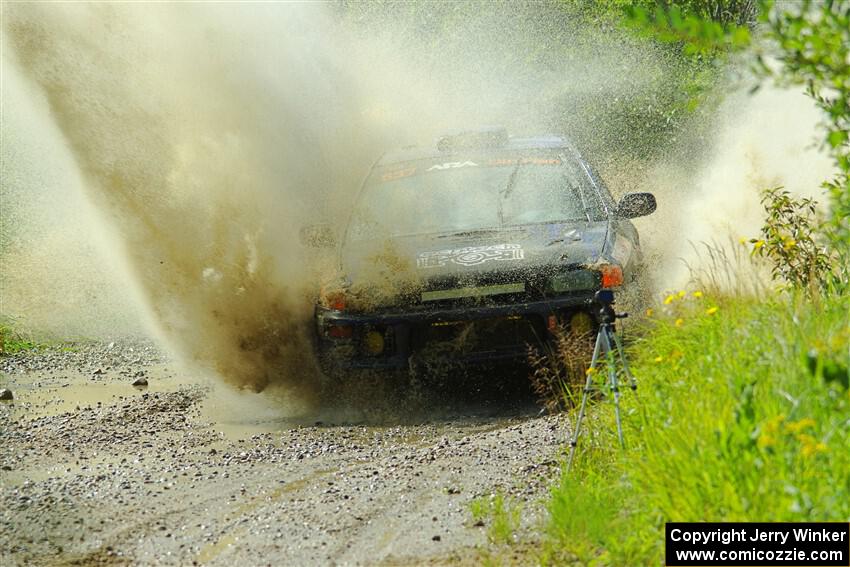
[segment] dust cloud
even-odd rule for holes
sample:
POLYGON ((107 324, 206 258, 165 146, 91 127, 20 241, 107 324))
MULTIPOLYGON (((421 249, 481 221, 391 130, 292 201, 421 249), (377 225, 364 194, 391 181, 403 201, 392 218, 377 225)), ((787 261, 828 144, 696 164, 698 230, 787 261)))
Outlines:
MULTIPOLYGON (((653 92, 669 65, 669 53, 634 40, 576 28, 555 4, 516 4, 508 11, 487 3, 337 3, 332 4, 250 3, 23 3, 3 5, 3 222, 3 265, 1 314, 20 316, 29 325, 91 334, 130 332, 141 326, 182 359, 213 371, 233 385, 260 392, 271 385, 310 399, 318 374, 310 349, 311 298, 330 260, 319 251, 299 245, 299 228, 316 220, 341 224, 371 163, 386 148, 433 139, 439 132, 489 124, 504 124, 515 134, 568 131, 581 146, 608 146, 607 172, 629 163, 617 158, 620 137, 586 110, 588 105, 653 92)), ((663 222, 639 221, 658 257, 677 258, 688 253, 670 230, 687 225, 691 239, 712 238, 719 229, 709 218, 740 221, 751 235, 753 191, 736 205, 743 215, 723 209, 764 171, 774 171, 770 146, 787 134, 774 132, 766 147, 759 136, 736 138, 744 109, 730 110, 730 135, 741 144, 720 140, 711 165, 697 175, 687 164, 675 163, 632 172, 613 182, 615 192, 644 188, 658 191, 663 222)), ((770 115, 756 113, 746 119, 771 125, 770 115)), ((675 269, 661 259, 659 274, 675 269)))
POLYGON ((652 256, 654 287, 658 290, 680 289, 694 283, 693 278, 712 281, 720 292, 756 292, 768 285, 769 275, 748 259, 748 250, 739 240, 758 237, 765 214, 760 202, 760 192, 767 188, 783 186, 794 195, 812 197, 824 203, 824 195, 819 185, 834 172, 834 166, 826 153, 818 145, 819 110, 801 90, 765 88, 752 95, 742 92, 730 94, 717 111, 715 136, 706 142, 706 150, 700 168, 689 167, 687 163, 662 161, 654 165, 640 182, 640 188, 656 192, 659 202, 658 212, 647 220, 638 219, 636 223, 652 256))

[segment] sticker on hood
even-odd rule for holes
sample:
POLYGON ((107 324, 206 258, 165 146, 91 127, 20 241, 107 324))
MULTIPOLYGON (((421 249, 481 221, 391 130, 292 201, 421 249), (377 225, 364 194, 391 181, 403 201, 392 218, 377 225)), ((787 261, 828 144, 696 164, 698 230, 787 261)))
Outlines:
POLYGON ((498 261, 520 260, 524 259, 524 250, 520 244, 499 244, 497 245, 466 247, 458 249, 450 249, 421 253, 417 259, 417 267, 424 268, 441 267, 451 263, 466 266, 472 266, 479 265, 491 260, 498 261))

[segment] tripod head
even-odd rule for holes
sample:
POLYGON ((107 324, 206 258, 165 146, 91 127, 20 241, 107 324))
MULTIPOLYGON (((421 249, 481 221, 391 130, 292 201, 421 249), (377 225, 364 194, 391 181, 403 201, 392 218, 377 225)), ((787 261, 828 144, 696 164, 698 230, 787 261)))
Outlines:
POLYGON ((616 319, 628 317, 628 313, 616 313, 613 306, 615 299, 613 291, 609 289, 601 289, 595 293, 594 299, 600 304, 599 319, 600 325, 607 326, 613 325, 616 319))

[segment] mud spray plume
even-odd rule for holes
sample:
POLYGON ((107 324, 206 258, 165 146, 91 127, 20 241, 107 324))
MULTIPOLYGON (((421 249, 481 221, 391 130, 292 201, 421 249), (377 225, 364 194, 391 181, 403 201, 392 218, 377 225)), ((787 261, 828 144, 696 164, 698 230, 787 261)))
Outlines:
POLYGON ((29 5, 5 6, 4 34, 22 73, 39 86, 83 176, 89 198, 109 221, 162 340, 184 357, 207 366, 236 385, 258 390, 281 379, 294 389, 309 386, 313 367, 306 331, 310 314, 303 294, 309 270, 296 242, 299 220, 314 214, 310 201, 334 175, 342 177, 348 164, 328 161, 329 146, 346 143, 346 129, 332 126, 343 111, 335 92, 350 77, 334 67, 322 35, 322 20, 306 8, 289 10, 284 34, 252 25, 257 41, 240 46, 238 39, 246 36, 237 19, 225 32, 216 27, 225 14, 200 13, 193 7, 142 5, 29 5), (334 80, 323 85, 312 79, 316 66, 334 80), (271 58, 256 52, 265 42, 277 50, 271 58), (241 64, 246 59, 259 62, 251 68, 241 64), (316 54, 308 61, 299 57, 303 52, 316 54))
POLYGON ((766 188, 783 186, 792 193, 823 200, 821 182, 832 174, 833 168, 827 154, 817 147, 817 126, 820 115, 812 102, 802 91, 766 88, 753 95, 742 92, 732 93, 723 101, 714 120, 714 134, 706 143, 703 155, 694 160, 698 167, 663 160, 649 169, 639 186, 658 194, 660 206, 657 215, 647 221, 639 219, 637 223, 652 255, 654 287, 659 290, 679 289, 687 285, 693 276, 712 270, 728 270, 727 274, 711 274, 715 282, 724 282, 717 291, 730 292, 762 289, 770 283, 769 272, 751 264, 740 240, 759 236, 765 213, 760 203, 760 192, 766 188), (725 266, 715 265, 709 256, 717 252, 731 263, 725 266))

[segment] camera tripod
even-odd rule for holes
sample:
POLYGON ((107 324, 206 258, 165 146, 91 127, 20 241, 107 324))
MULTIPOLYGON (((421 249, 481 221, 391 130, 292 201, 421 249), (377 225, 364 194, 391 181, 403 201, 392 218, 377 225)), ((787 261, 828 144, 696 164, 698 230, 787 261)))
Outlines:
POLYGON ((617 432, 620 445, 624 446, 620 409, 619 370, 616 365, 618 358, 622 368, 622 372, 628 380, 631 390, 637 390, 637 385, 634 377, 630 372, 620 339, 615 332, 615 319, 628 317, 628 313, 616 313, 613 306, 615 296, 611 290, 601 290, 596 293, 595 298, 600 305, 599 318, 599 328, 580 405, 580 409, 570 443, 570 450, 567 467, 567 472, 571 469, 588 398, 593 389, 594 375, 600 358, 605 357, 607 364, 607 385, 613 392, 617 432))

